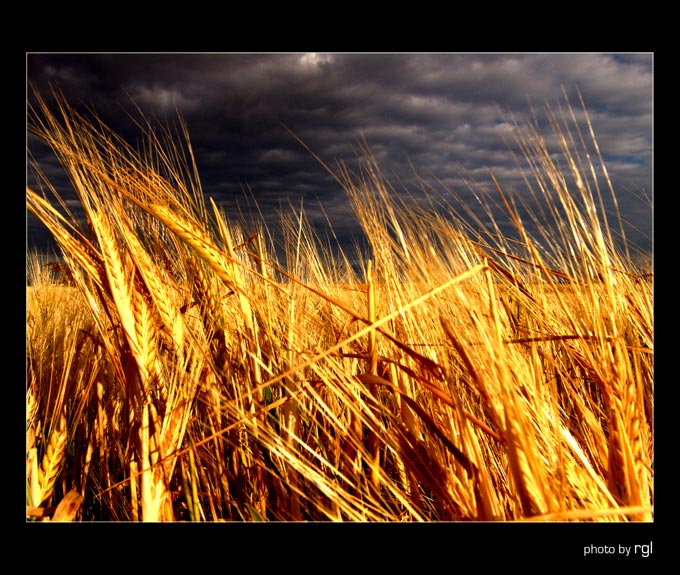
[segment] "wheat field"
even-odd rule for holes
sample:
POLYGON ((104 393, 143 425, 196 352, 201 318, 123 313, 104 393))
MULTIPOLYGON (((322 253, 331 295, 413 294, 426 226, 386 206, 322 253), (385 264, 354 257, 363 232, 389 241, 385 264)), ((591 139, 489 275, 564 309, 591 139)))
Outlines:
POLYGON ((621 242, 622 222, 602 217, 603 196, 615 197, 589 121, 579 123, 568 101, 547 113, 567 163, 560 168, 533 124, 518 129, 528 189, 540 207, 532 224, 551 219, 557 225, 532 233, 516 202, 494 178, 498 199, 518 237, 503 236, 497 216, 489 225, 431 193, 430 203, 410 203, 395 193, 366 145, 359 173, 322 163, 344 190, 371 249, 364 253, 333 252, 315 235, 302 210, 282 219, 278 246, 273 231, 228 214, 203 195, 186 130, 167 131, 142 122, 145 145, 136 150, 102 124, 82 116, 58 96, 52 109, 41 97, 29 112, 29 131, 53 151, 66 172, 86 217, 77 219, 34 161, 41 186, 27 189, 27 210, 47 227, 60 251, 61 264, 49 266, 37 253, 27 257, 26 456, 26 521, 337 521, 364 522, 653 521, 654 497, 653 269, 621 242))

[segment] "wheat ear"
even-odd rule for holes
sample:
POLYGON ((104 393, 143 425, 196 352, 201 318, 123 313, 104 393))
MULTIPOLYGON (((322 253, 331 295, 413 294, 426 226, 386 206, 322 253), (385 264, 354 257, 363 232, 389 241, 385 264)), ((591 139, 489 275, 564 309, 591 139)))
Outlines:
POLYGON ((42 504, 50 498, 53 493, 56 480, 62 468, 65 459, 68 435, 66 417, 62 414, 56 427, 51 431, 49 440, 46 451, 43 457, 40 473, 41 480, 40 483, 41 487, 40 504, 42 504))

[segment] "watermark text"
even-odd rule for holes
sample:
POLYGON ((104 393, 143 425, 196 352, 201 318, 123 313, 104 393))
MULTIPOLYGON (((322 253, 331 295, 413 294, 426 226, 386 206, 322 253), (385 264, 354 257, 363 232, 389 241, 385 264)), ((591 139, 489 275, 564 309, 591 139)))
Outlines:
POLYGON ((616 545, 598 545, 592 544, 584 546, 583 551, 584 557, 589 556, 606 556, 631 557, 647 558, 651 556, 653 552, 653 541, 644 544, 624 545, 620 544, 616 545))

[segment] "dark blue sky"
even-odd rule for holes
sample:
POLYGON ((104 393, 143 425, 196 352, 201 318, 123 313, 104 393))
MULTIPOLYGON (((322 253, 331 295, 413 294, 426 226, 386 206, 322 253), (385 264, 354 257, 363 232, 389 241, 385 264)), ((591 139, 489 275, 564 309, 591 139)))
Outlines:
MULTIPOLYGON (((104 121, 134 142, 139 135, 127 116, 131 96, 145 114, 172 121, 179 109, 187 123, 205 194, 229 209, 244 204, 244 188, 249 188, 271 226, 275 227, 278 209, 300 204, 301 198, 312 223, 322 229, 328 216, 341 239, 351 238, 356 228, 342 191, 322 167, 282 126, 284 122, 327 162, 344 161, 353 166, 359 136, 365 138, 386 175, 394 181, 413 182, 411 164, 424 176, 438 180, 462 198, 471 198, 465 180, 475 180, 481 191, 490 190, 492 169, 503 188, 521 194, 524 184, 502 136, 509 134, 509 114, 520 123, 531 118, 531 105, 549 134, 542 106, 561 102, 563 87, 577 107, 576 87, 583 96, 623 214, 630 223, 628 239, 646 250, 651 250, 653 179, 653 54, 418 54, 284 54, 27 54, 27 78, 46 96, 49 82, 59 87, 74 106, 91 105, 104 121)), ((43 249, 48 243, 42 228, 30 215, 27 222, 28 246, 43 249)), ((34 147, 39 163, 58 178, 52 157, 34 147)), ((55 182, 68 195, 66 184, 55 182)))

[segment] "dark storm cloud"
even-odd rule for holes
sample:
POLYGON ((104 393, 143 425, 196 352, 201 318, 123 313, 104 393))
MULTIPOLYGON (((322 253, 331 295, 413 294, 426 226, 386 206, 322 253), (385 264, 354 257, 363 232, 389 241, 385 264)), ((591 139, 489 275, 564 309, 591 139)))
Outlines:
POLYGON ((72 55, 32 54, 27 57, 28 78, 44 95, 50 82, 58 86, 72 104, 92 105, 103 120, 133 140, 137 135, 126 114, 132 111, 131 97, 144 113, 162 119, 175 119, 178 109, 186 120, 206 194, 228 208, 245 204, 244 189, 252 193, 266 217, 290 205, 299 206, 302 199, 314 222, 322 226, 324 218, 319 202, 337 229, 350 230, 351 218, 339 186, 283 126, 289 127, 326 162, 343 161, 354 167, 358 138, 364 137, 386 174, 410 182, 414 165, 421 175, 429 174, 460 194, 467 177, 487 186, 492 168, 503 184, 518 186, 522 183, 503 137, 510 134, 510 113, 519 122, 531 119, 533 105, 544 128, 548 126, 541 109, 545 102, 555 105, 565 89, 575 105, 577 86, 589 111, 600 146, 627 217, 636 222, 647 236, 651 235, 651 210, 637 199, 642 192, 652 193, 652 56, 648 54, 132 54, 72 55))

